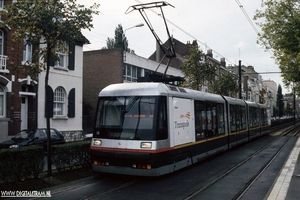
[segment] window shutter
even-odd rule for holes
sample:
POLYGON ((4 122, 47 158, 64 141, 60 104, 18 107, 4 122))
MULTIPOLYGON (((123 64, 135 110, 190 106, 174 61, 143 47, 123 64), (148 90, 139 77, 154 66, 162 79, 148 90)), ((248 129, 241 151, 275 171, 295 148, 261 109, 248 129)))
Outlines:
POLYGON ((45 109, 45 117, 49 116, 49 118, 52 118, 53 116, 53 91, 51 87, 51 86, 48 85, 46 88, 46 94, 45 109))
POLYGON ((69 45, 69 53, 68 57, 69 61, 68 63, 69 63, 68 69, 71 70, 75 70, 75 45, 69 45))
POLYGON ((74 118, 75 116, 75 88, 74 88, 70 90, 68 98, 68 117, 70 118, 74 118))

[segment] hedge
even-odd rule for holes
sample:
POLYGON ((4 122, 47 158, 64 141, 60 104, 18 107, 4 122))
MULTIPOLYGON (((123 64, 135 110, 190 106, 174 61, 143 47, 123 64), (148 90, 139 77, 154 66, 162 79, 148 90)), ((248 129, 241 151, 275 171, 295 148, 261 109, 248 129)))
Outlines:
POLYGON ((52 148, 52 160, 53 164, 56 168, 59 171, 63 171, 67 169, 71 169, 75 167, 83 167, 89 164, 90 164, 90 141, 78 141, 80 142, 65 143, 67 144, 59 145, 54 145, 52 148))
MULTIPOLYGON (((17 181, 24 180, 29 177, 37 178, 42 171, 43 173, 45 158, 45 153, 43 147, 39 146, 30 146, 13 149, 0 149, 0 183, 4 183, 17 181)), ((69 169, 88 166, 90 163, 90 141, 78 141, 80 142, 64 143, 66 144, 54 145, 52 147, 52 165, 54 165, 53 170, 62 171, 69 169)))
POLYGON ((24 180, 27 176, 32 176, 36 178, 43 170, 44 166, 44 152, 42 147, 38 146, 30 146, 26 147, 12 149, 0 149, 0 182, 8 182, 20 180, 24 180))

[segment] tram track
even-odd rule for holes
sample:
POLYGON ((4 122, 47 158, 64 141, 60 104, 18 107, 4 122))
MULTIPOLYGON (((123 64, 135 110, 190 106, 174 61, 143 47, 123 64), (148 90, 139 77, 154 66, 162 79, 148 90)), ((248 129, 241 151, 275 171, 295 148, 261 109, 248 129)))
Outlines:
MULTIPOLYGON (((274 155, 257 173, 245 186, 233 199, 237 199, 238 200, 242 198, 245 193, 255 182, 267 169, 274 161, 283 150, 286 146, 291 140, 291 136, 284 144, 274 155)), ((293 128, 293 130, 297 130, 295 131, 297 132, 293 133, 293 137, 297 135, 299 135, 300 131, 298 128, 300 127, 298 124, 297 129, 294 127, 293 128)), ((290 133, 290 131, 287 131, 289 132, 283 135, 286 135, 290 133)))
MULTIPOLYGON (((229 169, 224 173, 220 176, 211 181, 204 186, 200 188, 185 198, 183 199, 186 200, 196 199, 199 195, 207 190, 212 187, 230 174, 235 172, 238 169, 245 164, 254 157, 265 150, 281 138, 288 135, 292 136, 290 137, 289 137, 279 149, 274 154, 249 180, 235 195, 232 199, 241 199, 243 196, 248 190, 255 182, 268 168, 274 161, 283 150, 286 146, 291 140, 291 138, 300 134, 300 130, 299 129, 300 125, 298 124, 290 128, 284 130, 279 136, 275 138, 266 145, 259 149, 231 168, 229 169)), ((276 131, 272 130, 273 134, 276 131)))
MULTIPOLYGON (((155 182, 156 183, 162 184, 162 182, 172 182, 177 177, 171 176, 160 178, 144 178, 132 176, 121 176, 106 174, 100 174, 97 176, 83 180, 77 184, 60 187, 50 191, 53 199, 61 199, 66 194, 73 194, 80 191, 82 195, 80 199, 107 199, 123 191, 129 191, 142 185, 147 185, 148 186, 155 182)), ((285 144, 272 155, 269 160, 262 165, 251 178, 245 178, 245 184, 241 185, 239 191, 235 193, 232 197, 226 199, 243 199, 243 196, 248 190, 272 163, 288 143, 293 136, 299 135, 299 131, 295 131, 299 129, 299 124, 289 129, 285 128, 284 130, 276 133, 274 131, 271 135, 275 135, 268 143, 256 150, 239 162, 237 163, 229 169, 222 173, 222 175, 216 173, 216 177, 208 182, 208 179, 199 189, 195 188, 187 193, 182 195, 181 198, 177 197, 177 199, 199 199, 200 195, 213 187, 228 176, 229 176, 253 158, 257 156, 281 138, 286 138, 285 144)), ((141 193, 143 189, 137 195, 145 196, 141 193)), ((243 148, 241 147, 237 147, 236 149, 243 148)), ((190 169, 195 169, 196 166, 190 169)), ((250 142, 253 144, 255 141, 250 142)))
MULTIPOLYGON (((101 180, 95 180, 95 177, 91 178, 92 177, 86 178, 83 182, 72 185, 68 185, 65 187, 60 187, 56 189, 51 190, 51 198, 56 199, 61 199, 61 195, 62 196, 66 193, 73 193, 76 191, 82 191, 85 189, 96 187, 99 185, 99 181, 104 182, 108 182, 109 179, 115 179, 110 175, 105 175, 101 177, 101 180)), ((105 189, 99 191, 93 194, 91 193, 86 194, 84 197, 80 198, 81 199, 89 200, 92 199, 97 199, 113 193, 119 190, 130 186, 138 183, 140 179, 131 179, 123 181, 119 181, 118 180, 119 184, 113 184, 112 187, 109 187, 105 189)), ((35 198, 29 198, 29 200, 40 199, 39 197, 35 198)))

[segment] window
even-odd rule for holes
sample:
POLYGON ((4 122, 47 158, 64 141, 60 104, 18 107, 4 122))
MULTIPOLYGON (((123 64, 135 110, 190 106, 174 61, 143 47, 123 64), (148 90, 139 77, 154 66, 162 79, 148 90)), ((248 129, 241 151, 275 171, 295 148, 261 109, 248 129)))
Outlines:
POLYGON ((195 126, 196 140, 200 140, 205 138, 206 122, 206 116, 205 107, 205 103, 201 101, 196 101, 193 103, 195 103, 194 107, 195 111, 195 126))
POLYGON ((5 115, 5 92, 4 88, 0 85, 0 117, 4 117, 5 115))
POLYGON ((40 138, 38 139, 46 138, 47 137, 46 132, 45 130, 37 130, 35 137, 40 138))
POLYGON ((27 43, 26 39, 25 41, 24 39, 23 46, 23 57, 22 64, 29 63, 31 63, 32 59, 32 45, 27 43))
POLYGON ((0 9, 3 9, 4 7, 4 0, 0 0, 0 9))
POLYGON ((247 100, 251 101, 251 92, 248 92, 248 99, 247 100))
POLYGON ((99 137, 111 139, 145 140, 162 140, 168 138, 168 129, 167 106, 167 97, 143 96, 117 96, 119 97, 100 98, 98 104, 95 128, 99 132, 99 137))
POLYGON ((230 105, 230 120, 229 118, 230 122, 230 128, 231 132, 233 132, 237 131, 236 124, 237 119, 236 121, 237 110, 235 105, 230 105))
POLYGON ((224 109, 224 105, 222 104, 218 104, 211 102, 197 101, 197 99, 194 103, 195 115, 195 125, 196 141, 201 140, 206 138, 207 137, 214 137, 216 136, 225 134, 225 126, 224 109))
POLYGON ((65 106, 65 100, 66 95, 64 89, 61 87, 59 87, 55 89, 54 94, 53 111, 53 115, 58 116, 64 116, 65 114, 65 110, 64 112, 65 106))
POLYGON ((140 76, 141 78, 141 73, 142 69, 141 68, 129 65, 125 65, 125 69, 124 67, 123 73, 124 81, 133 82, 137 82, 137 80, 140 76))
POLYGON ((259 109, 255 107, 250 107, 249 110, 249 124, 250 128, 257 127, 259 124, 259 109))
POLYGON ((0 55, 3 55, 3 45, 4 37, 4 33, 1 29, 0 32, 0 55))
POLYGON ((55 65, 56 67, 67 68, 68 66, 68 57, 67 55, 68 49, 66 45, 62 45, 58 47, 56 52, 58 56, 58 61, 56 61, 55 65))

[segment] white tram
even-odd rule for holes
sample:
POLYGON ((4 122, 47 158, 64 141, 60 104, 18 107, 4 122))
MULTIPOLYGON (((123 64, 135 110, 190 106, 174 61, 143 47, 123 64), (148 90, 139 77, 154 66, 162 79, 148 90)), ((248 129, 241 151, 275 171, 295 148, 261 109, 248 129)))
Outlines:
POLYGON ((267 133, 270 126, 270 119, 266 107, 255 103, 214 94, 201 92, 160 83, 124 83, 107 86, 99 94, 99 100, 96 113, 95 125, 91 147, 91 158, 93 170, 99 172, 145 176, 158 176, 176 171, 199 161, 210 155, 227 149, 261 135, 267 133))

